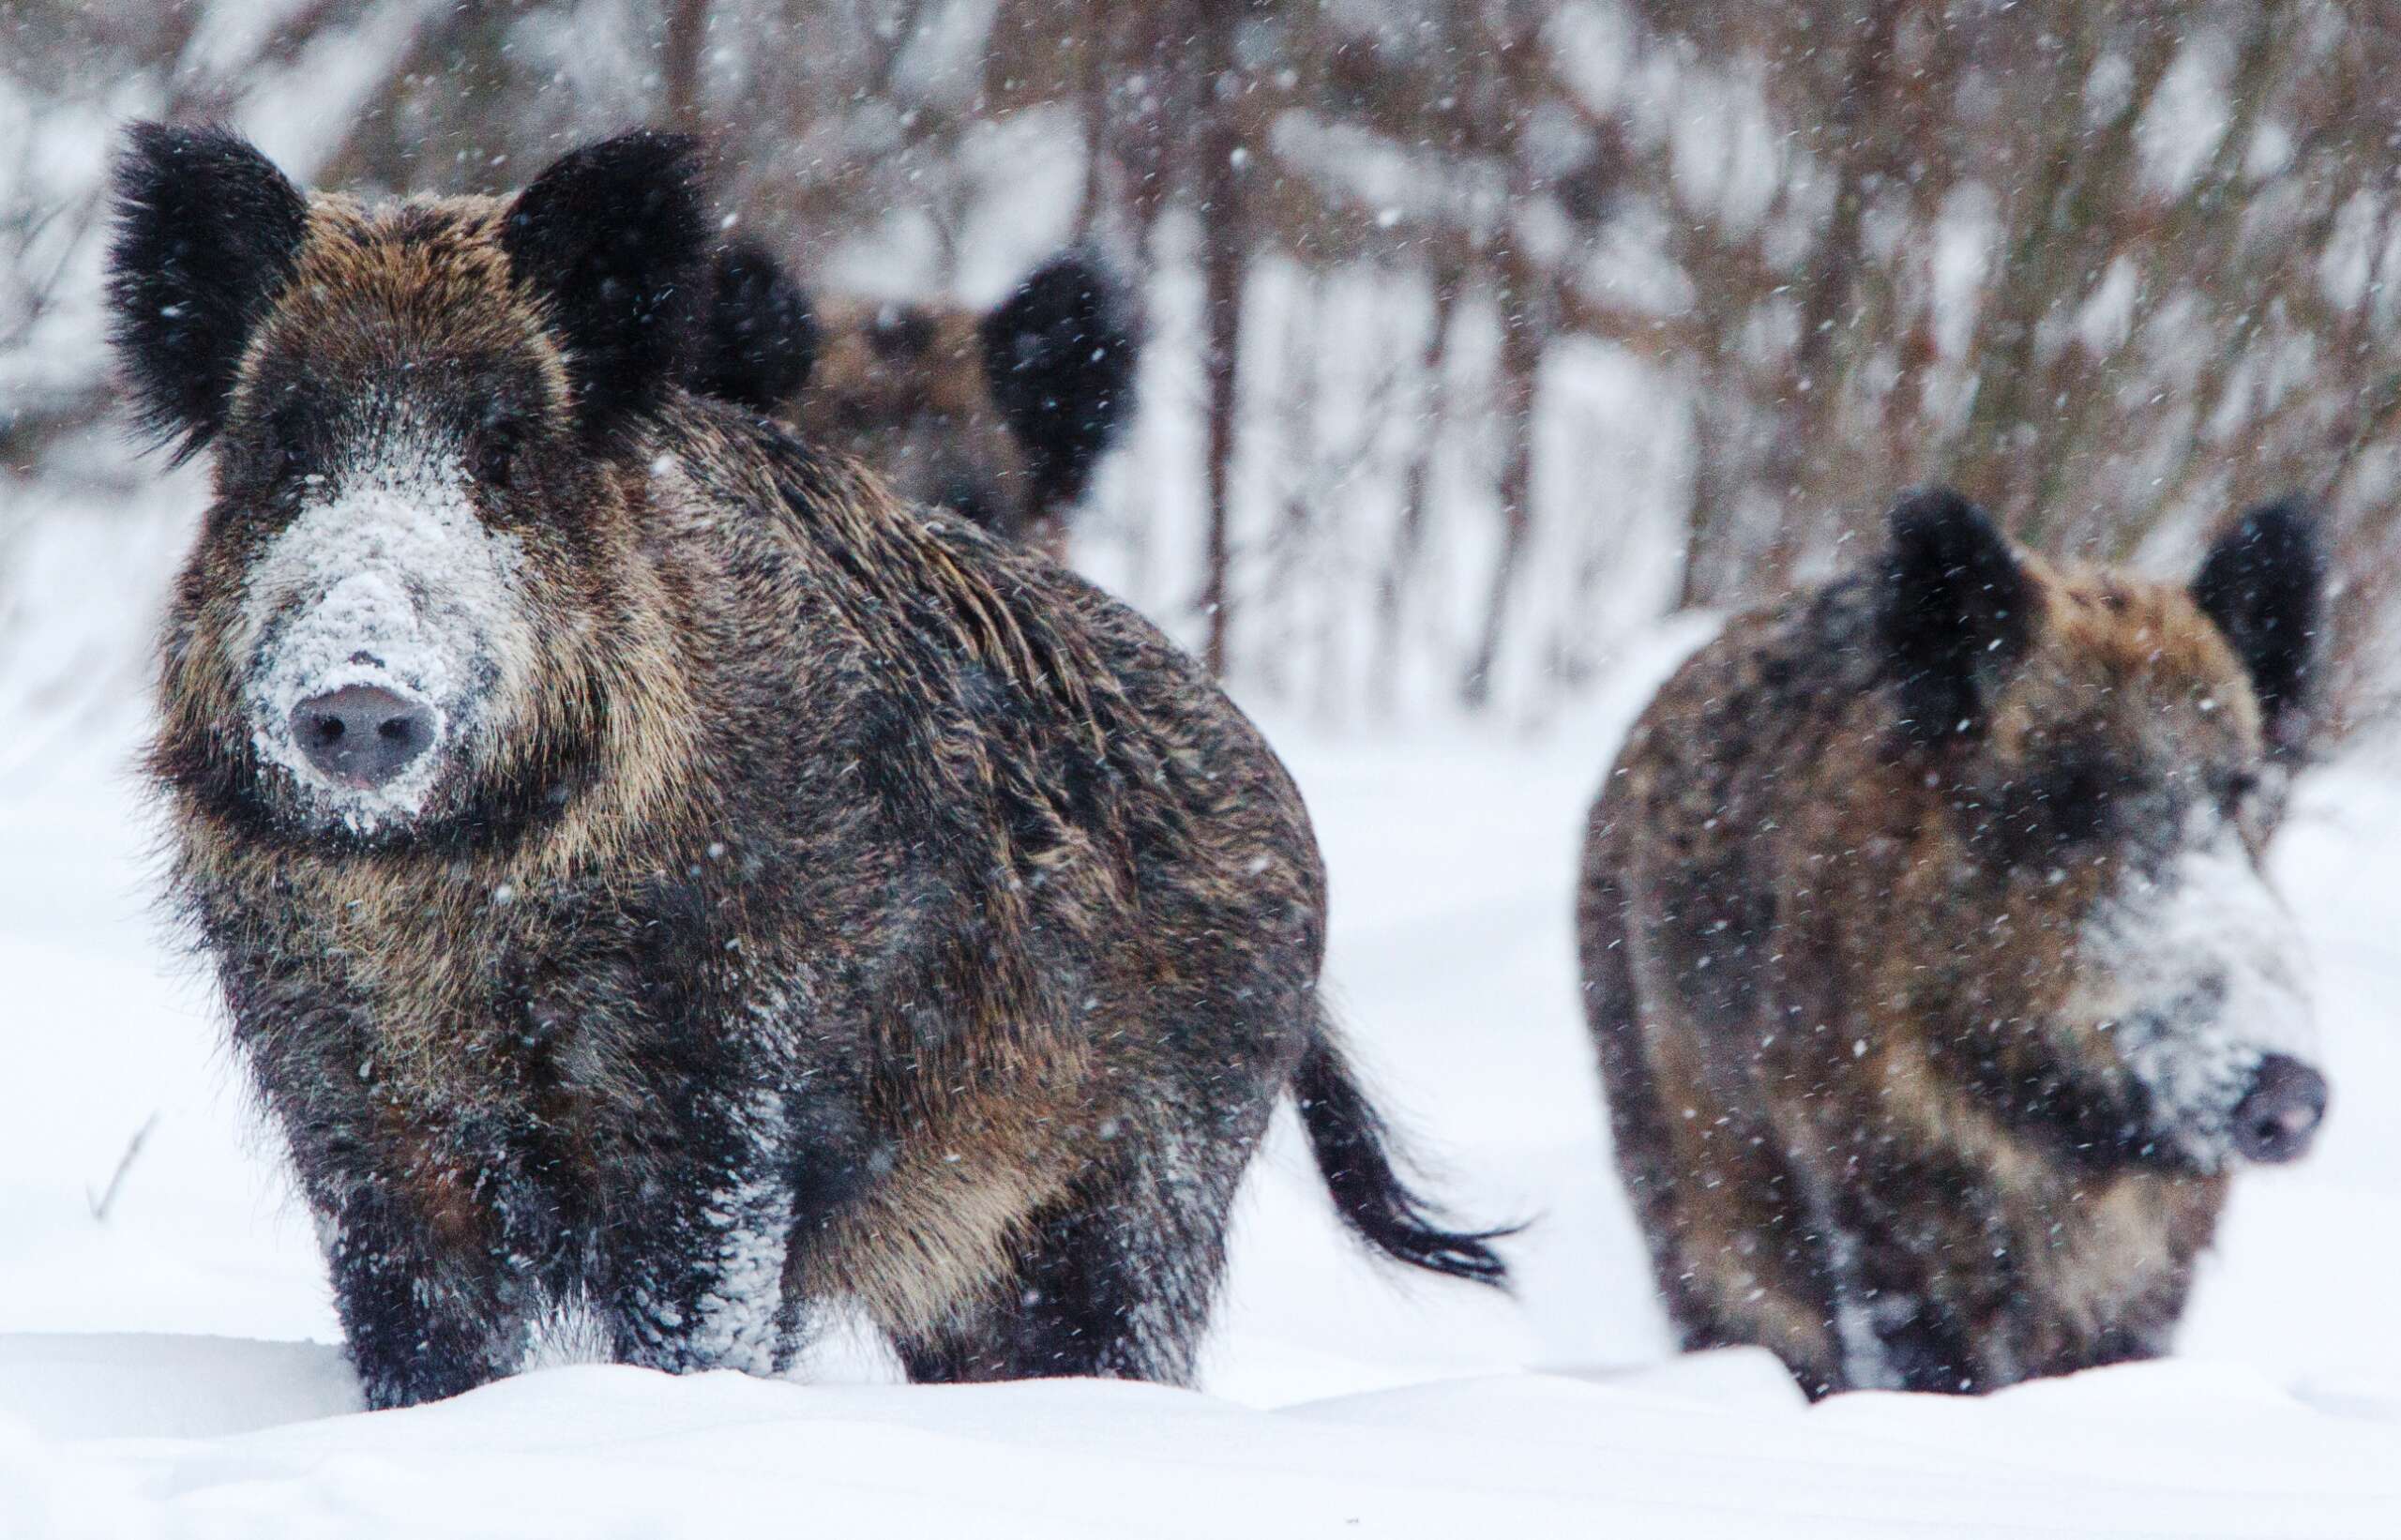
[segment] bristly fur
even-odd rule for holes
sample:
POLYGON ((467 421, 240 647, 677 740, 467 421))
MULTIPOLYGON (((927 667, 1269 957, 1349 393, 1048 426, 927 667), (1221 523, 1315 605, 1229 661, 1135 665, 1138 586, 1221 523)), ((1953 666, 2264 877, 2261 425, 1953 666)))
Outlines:
POLYGON ((2275 520, 2221 543, 2199 591, 2051 565, 2013 549, 1965 500, 1937 491, 1903 502, 1887 549, 1865 571, 1734 621, 1664 687, 1635 725, 1590 814, 1577 905, 1583 987, 1621 1173, 1647 1241, 1660 1291, 1687 1348, 1743 1343, 1773 1349, 1812 1396, 1853 1387, 1974 1391, 2165 1351, 2226 1194, 2232 1114, 2275 1053, 2300 1077, 2306 1020, 2289 924, 2259 869, 2272 816, 2261 786, 2263 706, 2243 677, 2242 623, 2221 631, 2212 616, 2309 612, 2275 520))
POLYGON ((1039 268, 979 325, 987 377, 993 398, 1031 461, 1036 505, 1063 506, 1080 498, 1098 460, 1122 436, 1133 415, 1138 333, 1130 298, 1110 272, 1080 254, 1068 252, 1039 268))
POLYGON ((1102 458, 1122 440, 1133 415, 1141 327, 1125 284, 1095 259, 1071 251, 1036 269, 999 308, 980 315, 954 305, 839 298, 812 302, 780 274, 763 249, 747 244, 725 255, 693 370, 694 388, 762 412, 785 405, 812 445, 854 455, 883 475, 907 500, 948 509, 1008 538, 1063 555, 1065 522, 1084 496, 1102 458))
MULTIPOLYGON (((824 1306, 854 1302, 920 1380, 1091 1373, 1185 1381, 1223 1269, 1227 1211, 1276 1098, 1303 1080, 1346 1221, 1404 1262, 1490 1280, 1498 1265, 1391 1178, 1372 1117, 1320 1034, 1324 875, 1299 793, 1255 729, 1193 663, 1137 615, 1033 553, 899 504, 878 479, 755 415, 680 389, 656 325, 698 247, 684 152, 640 138, 573 155, 518 198, 362 203, 315 194, 286 280, 244 338, 214 455, 215 498, 167 617, 151 772, 173 813, 175 898, 217 971, 240 1053, 319 1223, 350 1355, 374 1407, 450 1395, 514 1370, 550 1311, 586 1306, 616 1359, 672 1369, 785 1367, 824 1306), (322 669, 417 692, 439 716, 431 756, 391 793, 317 779, 277 726, 322 669)), ((124 266, 115 293, 142 294, 153 275, 124 266)))
POLYGON ((655 406, 688 338, 694 294, 702 285, 708 228, 693 140, 639 130, 570 153, 550 167, 514 201, 500 241, 520 279, 544 296, 562 339, 587 432, 597 433, 655 406))
POLYGON ((291 270, 303 235, 306 204, 298 189, 247 142, 219 127, 179 128, 145 123, 132 128, 113 169, 114 235, 109 257, 113 339, 146 430, 174 445, 177 463, 199 451, 222 426, 243 346, 291 270))
POLYGON ((807 296, 762 245, 746 239, 724 248, 715 260, 706 325, 693 357, 691 389, 763 413, 773 413, 804 387, 815 359, 818 329, 807 296))
POLYGON ((2023 652, 2033 597, 2003 537, 1982 511, 1947 487, 1910 493, 1891 512, 1880 618, 1883 640, 1898 672, 1907 718, 1913 732, 1928 741, 1971 729, 1982 708, 1980 683, 1993 678, 2023 652))
POLYGON ((2249 672, 2267 717, 2270 739, 2282 751, 2291 753, 2311 702, 2311 669, 2318 646, 2324 574, 2314 519, 2300 499, 2285 499, 2252 508, 2214 548, 2193 583, 2194 599, 2222 630, 2249 672))

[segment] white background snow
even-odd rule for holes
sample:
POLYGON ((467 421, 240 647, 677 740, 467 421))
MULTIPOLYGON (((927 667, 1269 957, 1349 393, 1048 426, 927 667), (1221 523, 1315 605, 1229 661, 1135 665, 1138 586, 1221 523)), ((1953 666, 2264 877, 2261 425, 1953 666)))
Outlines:
POLYGON ((2361 761, 2312 779, 2277 857, 2318 962, 2334 1113, 2312 1160, 2242 1182, 2175 1359, 2027 1386, 1978 1400, 1858 1394, 1811 1409, 1762 1355, 1674 1358, 1608 1159, 1573 980, 1569 888, 1585 802, 1624 723, 1699 631, 1676 627, 1623 658, 1588 706, 1529 738, 1473 724, 1343 737, 1268 716, 1312 804, 1334 877, 1333 986, 1382 1098, 1412 1125, 1440 1188, 1470 1215, 1527 1217, 1518 1301, 1392 1275, 1342 1238, 1286 1116, 1242 1201, 1231 1283, 1200 1392, 1098 1382, 907 1388, 865 1346, 836 1340, 792 1382, 562 1363, 430 1408, 359 1413, 310 1235, 245 1097, 204 985, 153 920, 154 832, 129 768, 140 728, 138 669, 86 658, 78 632, 154 604, 173 541, 133 518, 26 555, 95 596, 36 637, 49 664, 0 676, 48 683, 0 699, 0 1536, 965 1534, 990 1535, 2401 1535, 2401 1336, 2393 1301, 2401 1242, 2401 781, 2361 761), (103 1220, 93 1210, 133 1138, 148 1129, 103 1220))

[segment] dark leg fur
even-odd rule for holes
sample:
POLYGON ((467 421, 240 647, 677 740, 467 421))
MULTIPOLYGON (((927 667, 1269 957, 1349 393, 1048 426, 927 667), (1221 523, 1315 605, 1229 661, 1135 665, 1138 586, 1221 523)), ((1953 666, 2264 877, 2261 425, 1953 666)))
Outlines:
POLYGON ((1674 1210, 1670 1132, 1660 1111, 1657 1091, 1640 1042, 1635 985, 1627 954, 1624 901, 1614 882, 1592 882, 1583 895, 1579 929, 1584 946, 1582 983, 1608 1111, 1614 1158, 1636 1213, 1661 1296, 1684 1351, 1696 1351, 1742 1340, 1720 1327, 1671 1240, 1682 1230, 1674 1210))
POLYGON ((797 1324, 793 1311, 780 1306, 781 1283, 793 1228, 794 1185, 784 1160, 785 1124, 770 1104, 748 1110, 719 1095, 702 1099, 684 1118, 675 1156, 648 1180, 629 1211, 611 1225, 602 1243, 603 1301, 616 1360, 679 1373, 721 1366, 768 1374, 789 1366, 797 1324))
MULTIPOLYGON (((1704 1277, 1717 1270, 1707 1263, 1728 1261, 1693 1256, 1696 1218, 1678 1208, 1679 1167, 1674 1136, 1640 1034, 1638 999, 1628 951, 1626 907, 1621 888, 1608 876, 1588 875, 1580 899, 1579 924, 1586 1011, 1593 1032, 1608 1113, 1614 1158, 1643 1237, 1660 1296, 1684 1351, 1763 1342, 1757 1326, 1721 1315, 1704 1277)), ((1750 1195, 1786 1194, 1779 1235, 1739 1264, 1781 1298, 1821 1300, 1829 1296, 1817 1229, 1805 1221, 1795 1182, 1770 1141, 1729 1124, 1715 1133, 1730 1141, 1739 1182, 1750 1195)), ((1801 1388, 1815 1399, 1836 1388, 1834 1365, 1816 1367, 1800 1365, 1789 1343, 1768 1343, 1784 1353, 1801 1388)))
MULTIPOLYGON (((911 1380, 923 1382, 991 1381, 1034 1378, 1109 1377, 1186 1384, 1190 1380, 1193 1343, 1149 1339, 1135 1326, 1147 1311, 1166 1316, 1140 1259, 1132 1258, 1091 1216, 1062 1216, 1043 1224, 1034 1252, 1013 1286, 1015 1293, 933 1336, 898 1345, 911 1380)), ((1154 1257, 1151 1264, 1162 1272, 1181 1264, 1154 1257)))
MULTIPOLYGON (((2119 1320, 2068 1323, 2052 1303, 2050 1288, 2040 1276, 2030 1276, 2002 1199, 1980 1176, 1950 1160, 1920 1160, 1880 1170, 1872 1187, 1854 1183, 1843 1189, 1836 1220, 1857 1242, 1855 1259, 1841 1288, 1873 1321, 1888 1372, 1905 1389, 1950 1394, 1979 1393, 2033 1377, 2068 1373, 2095 1365, 2152 1357, 2164 1351, 2185 1298, 2182 1275, 2157 1278, 2150 1289, 2119 1300, 2119 1320), (1874 1208, 1879 1194, 1908 1194, 1904 1209, 1874 1208)), ((2056 1212, 2073 1223, 2064 1195, 2056 1212)))
POLYGON ((532 1281, 494 1266, 488 1270, 461 1267, 456 1250, 441 1246, 371 1200, 355 1200, 329 1227, 328 1263, 347 1351, 370 1410, 378 1410, 445 1398, 479 1386, 518 1369, 528 1349, 536 1293, 532 1281))
POLYGON ((1899 1388, 1914 1392, 1956 1394, 1987 1387, 1981 1378, 1986 1370, 1976 1348, 1979 1340, 1994 1334, 1994 1322, 1979 1323, 1963 1319, 1956 1304, 1932 1289, 1921 1264, 1874 1230, 1853 1230, 1862 1235, 1860 1254, 1850 1276, 1837 1284, 1865 1312, 1881 1345, 1884 1366, 1899 1388))
POLYGON ((359 1073, 373 1059, 360 1002, 311 972, 304 956, 252 945, 244 932, 226 926, 219 974, 235 1023, 234 1041, 246 1055, 266 1105, 282 1125, 300 1186, 318 1227, 346 1346, 369 1408, 377 1410, 453 1396, 515 1371, 521 1362, 557 1257, 547 1215, 507 1175, 524 1150, 499 1128, 482 1125, 457 1132, 456 1141, 390 1140, 396 1111, 383 1084, 359 1073), (465 1170, 500 1173, 479 1201, 465 1170))

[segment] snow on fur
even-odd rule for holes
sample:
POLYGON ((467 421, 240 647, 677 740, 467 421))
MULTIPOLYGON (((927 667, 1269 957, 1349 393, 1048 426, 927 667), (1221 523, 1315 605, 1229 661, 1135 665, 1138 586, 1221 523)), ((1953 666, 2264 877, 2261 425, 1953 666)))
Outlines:
POLYGON ((523 554, 517 538, 483 523, 469 494, 467 474, 454 450, 430 435, 400 430, 362 447, 355 460, 332 478, 315 478, 301 510, 253 567, 235 650, 254 661, 243 693, 254 744, 264 758, 291 774, 313 804, 362 834, 418 811, 456 752, 497 736, 489 706, 506 681, 526 676, 534 643, 518 579, 523 554), (337 783, 311 766, 294 737, 293 714, 305 700, 353 685, 374 685, 433 710, 438 723, 433 747, 389 782, 370 789, 337 783))
POLYGON ((2201 1168, 2215 1169, 2230 1155, 2232 1114, 2268 1052, 2311 1058, 2315 1038, 2303 939, 2288 909, 2251 862, 2233 825, 2215 808, 2197 808, 2183 848, 2162 874, 2129 868, 2114 894, 2097 905, 2079 937, 2079 995, 2074 1009, 2116 1034, 2123 1061, 2152 1095, 2159 1136, 2182 1147, 2201 1168))

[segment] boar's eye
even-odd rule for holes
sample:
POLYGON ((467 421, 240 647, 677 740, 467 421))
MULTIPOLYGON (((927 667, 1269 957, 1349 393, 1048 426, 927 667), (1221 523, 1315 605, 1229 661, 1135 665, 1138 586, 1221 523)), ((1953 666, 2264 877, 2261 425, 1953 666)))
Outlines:
POLYGON ((524 451, 531 434, 524 417, 496 407, 484 415, 469 434, 469 472, 476 482, 499 491, 510 490, 521 475, 524 451))
POLYGON ((2097 759, 2075 758, 2052 766, 2036 777, 2030 787, 2029 823, 2060 846, 2090 842, 2101 837, 2109 828, 2113 803, 2125 790, 2127 778, 2122 769, 2097 759))
POLYGON ((323 431, 319 415, 306 400, 294 394, 275 404, 261 415, 254 439, 255 456, 250 463, 268 485, 279 489, 293 486, 318 466, 323 455, 323 431))
POLYGON ((2217 802, 2227 817, 2239 820, 2251 806, 2263 785, 2258 771, 2247 767, 2233 767, 2216 771, 2210 778, 2217 802))

